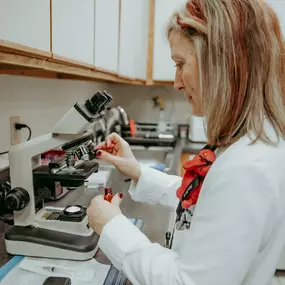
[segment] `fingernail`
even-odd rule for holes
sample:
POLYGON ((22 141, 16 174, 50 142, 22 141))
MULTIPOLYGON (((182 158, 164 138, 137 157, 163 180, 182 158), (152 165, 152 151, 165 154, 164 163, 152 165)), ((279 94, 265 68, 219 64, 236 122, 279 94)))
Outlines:
POLYGON ((121 200, 123 197, 123 193, 119 193, 118 195, 121 200))
POLYGON ((99 156, 101 156, 102 152, 101 151, 97 151, 96 155, 99 156))

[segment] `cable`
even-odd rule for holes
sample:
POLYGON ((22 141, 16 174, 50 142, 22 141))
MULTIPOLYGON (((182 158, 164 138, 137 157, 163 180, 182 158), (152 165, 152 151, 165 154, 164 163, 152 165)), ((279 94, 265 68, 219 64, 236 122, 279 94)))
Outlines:
POLYGON ((28 142, 31 138, 32 132, 30 127, 29 126, 25 127, 29 130, 29 135, 27 140, 28 142))
POLYGON ((21 130, 23 128, 27 128, 29 131, 29 135, 27 141, 29 141, 31 137, 32 133, 31 129, 28 125, 19 123, 15 123, 15 129, 17 130, 21 130))
MULTIPOLYGON (((15 123, 15 129, 17 130, 21 130, 23 128, 27 128, 29 131, 29 135, 27 141, 29 141, 31 139, 32 133, 31 129, 28 125, 19 123, 15 123)), ((5 152, 0 152, 0 156, 6 154, 10 152, 8 151, 3 151, 5 152)))

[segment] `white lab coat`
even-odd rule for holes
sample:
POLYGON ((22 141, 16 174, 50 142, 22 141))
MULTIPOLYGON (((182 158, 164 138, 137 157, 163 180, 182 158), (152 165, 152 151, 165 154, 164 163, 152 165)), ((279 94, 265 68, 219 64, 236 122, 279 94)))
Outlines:
MULTIPOLYGON (((104 227, 99 242, 100 247, 114 265, 125 274, 133 284, 168 285, 270 285, 277 263, 285 242, 285 143, 281 139, 277 147, 270 146, 260 142, 250 146, 248 137, 244 137, 220 154, 208 173, 204 182, 191 224, 191 230, 175 231, 172 251, 158 244, 153 243, 123 215, 118 216, 113 219, 104 227)), ((181 178, 168 175, 142 165, 142 173, 137 185, 131 184, 130 193, 134 200, 149 203, 157 203, 173 208, 177 206, 176 190, 181 182, 181 178)), ((274 138, 273 130, 266 121, 267 134, 274 138)))

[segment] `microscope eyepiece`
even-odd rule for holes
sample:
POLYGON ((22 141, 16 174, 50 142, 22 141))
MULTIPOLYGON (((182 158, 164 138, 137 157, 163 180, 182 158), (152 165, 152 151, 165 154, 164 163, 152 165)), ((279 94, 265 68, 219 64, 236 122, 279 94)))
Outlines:
POLYGON ((98 91, 98 92, 94 94, 92 98, 87 100, 85 103, 85 106, 89 111, 91 113, 94 115, 104 110, 107 104, 112 101, 112 96, 105 91, 104 92, 98 91))
POLYGON ((106 105, 112 101, 113 99, 113 98, 110 94, 105 91, 103 92, 106 97, 107 97, 108 101, 106 104, 106 105))

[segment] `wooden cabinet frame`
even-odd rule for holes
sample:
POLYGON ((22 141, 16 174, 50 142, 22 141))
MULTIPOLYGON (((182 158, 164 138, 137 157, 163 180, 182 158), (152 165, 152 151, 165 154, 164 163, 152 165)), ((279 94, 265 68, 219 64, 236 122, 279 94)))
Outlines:
POLYGON ((152 81, 153 62, 154 27, 154 8, 155 0, 150 0, 149 11, 149 24, 148 47, 147 72, 147 80, 140 80, 128 78, 118 75, 114 73, 105 71, 92 65, 61 57, 53 54, 52 33, 52 0, 50 0, 50 52, 44 51, 3 40, 0 40, 0 74, 7 74, 49 78, 66 79, 83 80, 100 81, 138 85, 171 85, 174 83, 168 81, 162 82, 152 81))

